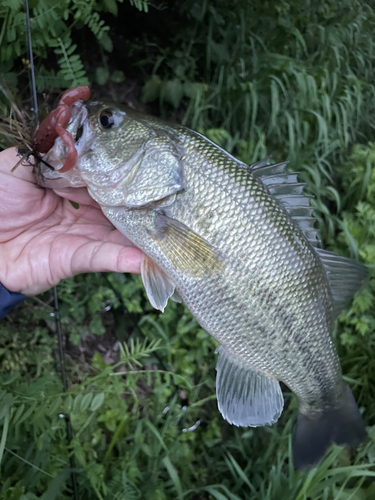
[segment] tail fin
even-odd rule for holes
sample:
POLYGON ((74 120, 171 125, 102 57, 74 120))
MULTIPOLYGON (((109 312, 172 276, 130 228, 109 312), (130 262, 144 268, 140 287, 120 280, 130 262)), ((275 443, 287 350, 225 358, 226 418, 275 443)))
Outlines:
POLYGON ((366 438, 366 433, 363 421, 351 391, 347 386, 342 398, 340 407, 329 410, 319 413, 314 412, 311 416, 299 413, 294 437, 293 446, 294 465, 296 469, 306 470, 314 466, 323 456, 326 450, 329 446, 333 442, 339 445, 355 446, 366 438))

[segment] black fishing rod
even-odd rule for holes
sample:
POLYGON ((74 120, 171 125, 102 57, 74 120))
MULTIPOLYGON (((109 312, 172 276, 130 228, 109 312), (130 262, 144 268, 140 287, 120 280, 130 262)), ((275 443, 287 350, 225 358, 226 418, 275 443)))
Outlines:
MULTIPOLYGON (((30 66, 29 69, 29 77, 30 81, 33 106, 31 109, 37 121, 38 121, 38 108, 36 88, 35 78, 34 63, 32 47, 30 20, 29 7, 28 0, 24 0, 26 16, 26 30, 27 46, 29 57, 30 66)), ((67 384, 65 363, 64 344, 62 332, 59 308, 57 288, 56 286, 53 287, 54 305, 54 313, 56 329, 58 341, 59 363, 63 388, 63 392, 67 392, 68 387, 67 384)), ((70 455, 69 460, 71 471, 71 481, 73 496, 73 500, 79 500, 77 477, 75 472, 76 466, 74 456, 70 455)), ((70 416, 69 414, 62 414, 61 417, 65 419, 67 440, 69 447, 72 440, 72 430, 70 416)))

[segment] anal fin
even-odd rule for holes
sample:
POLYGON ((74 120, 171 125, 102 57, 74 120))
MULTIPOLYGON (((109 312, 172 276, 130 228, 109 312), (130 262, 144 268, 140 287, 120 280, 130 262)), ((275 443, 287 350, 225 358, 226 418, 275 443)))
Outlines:
POLYGON ((280 386, 278 381, 267 377, 249 367, 242 364, 227 352, 223 347, 218 347, 219 357, 217 365, 216 390, 219 410, 225 420, 234 425, 244 427, 254 427, 274 424, 282 413, 284 401, 280 386))

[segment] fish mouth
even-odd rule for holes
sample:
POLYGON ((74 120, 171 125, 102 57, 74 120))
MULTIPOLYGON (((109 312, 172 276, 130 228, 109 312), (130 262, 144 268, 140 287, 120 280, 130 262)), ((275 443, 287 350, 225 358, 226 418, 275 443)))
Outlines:
POLYGON ((93 139, 93 133, 88 118, 88 111, 86 106, 83 101, 77 101, 69 107, 71 114, 71 118, 65 129, 70 133, 74 140, 77 153, 77 161, 75 166, 68 171, 63 173, 58 171, 63 167, 67 154, 68 148, 61 138, 57 137, 53 146, 43 157, 38 166, 37 178, 37 182, 44 187, 60 188, 71 187, 80 187, 86 185, 79 172, 77 165, 82 155, 90 149, 93 139))

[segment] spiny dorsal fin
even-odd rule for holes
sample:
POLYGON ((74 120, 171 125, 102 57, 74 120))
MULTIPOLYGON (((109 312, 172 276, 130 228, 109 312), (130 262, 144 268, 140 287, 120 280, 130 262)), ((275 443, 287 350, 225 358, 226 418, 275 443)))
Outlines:
POLYGON ((271 164, 270 159, 266 157, 266 159, 260 161, 256 163, 249 166, 249 170, 257 177, 266 177, 271 176, 276 174, 280 174, 284 173, 288 162, 283 162, 275 164, 271 164))
POLYGON ((271 165, 270 161, 270 157, 267 157, 255 163, 250 165, 246 165, 247 168, 253 171, 264 167, 269 166, 271 165))
POLYGON ((298 172, 287 172, 286 169, 288 162, 283 162, 271 165, 268 158, 254 164, 249 167, 249 171, 266 185, 271 193, 275 196, 285 208, 294 221, 304 233, 311 245, 317 246, 319 242, 317 230, 313 227, 315 220, 311 215, 314 209, 310 204, 310 196, 302 194, 305 183, 298 183, 298 172))
POLYGON ((334 320, 338 316, 361 287, 368 274, 366 267, 360 263, 352 259, 340 256, 332 252, 320 249, 321 248, 315 248, 327 273, 329 283, 334 302, 334 320))
POLYGON ((217 372, 216 383, 217 398, 219 410, 225 420, 234 425, 244 427, 254 427, 274 424, 282 413, 284 401, 280 386, 278 380, 270 379, 249 367, 242 364, 232 356, 221 346, 217 350, 219 357, 216 368, 217 372))
POLYGON ((290 183, 284 184, 269 184, 267 185, 268 189, 272 192, 272 194, 279 196, 291 194, 289 195, 303 195, 303 190, 306 185, 305 183, 291 182, 290 183))

